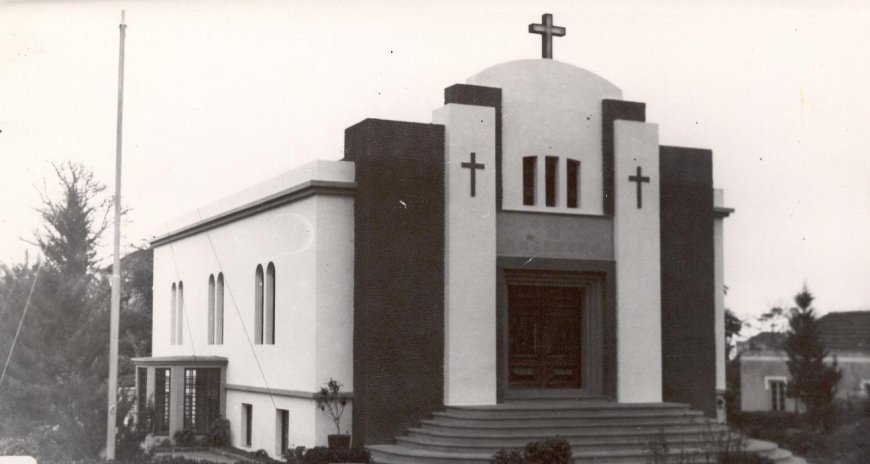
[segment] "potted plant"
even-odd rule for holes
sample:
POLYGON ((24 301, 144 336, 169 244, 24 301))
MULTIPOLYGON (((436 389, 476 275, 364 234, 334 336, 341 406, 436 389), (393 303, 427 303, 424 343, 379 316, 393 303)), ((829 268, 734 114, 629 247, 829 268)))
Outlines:
POLYGON ((332 419, 336 427, 337 433, 328 435, 328 444, 330 449, 348 449, 350 446, 350 435, 341 433, 340 424, 340 420, 347 402, 346 396, 340 393, 341 383, 331 378, 319 391, 315 396, 318 408, 332 419))

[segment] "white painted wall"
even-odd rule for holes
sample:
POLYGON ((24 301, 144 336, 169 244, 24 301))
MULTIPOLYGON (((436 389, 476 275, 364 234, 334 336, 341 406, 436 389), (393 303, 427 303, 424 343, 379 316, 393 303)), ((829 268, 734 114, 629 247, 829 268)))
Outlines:
MULTIPOLYGON (((277 409, 288 410, 289 422, 289 445, 291 449, 296 446, 312 447, 316 445, 326 445, 326 435, 336 433, 332 420, 318 409, 312 400, 257 393, 230 391, 227 394, 227 417, 231 422, 231 445, 239 448, 254 451, 264 448, 272 457, 279 457, 279 424, 277 420, 277 409), (242 404, 251 404, 253 409, 252 426, 252 443, 250 447, 245 446, 242 423, 242 404)), ((349 403, 342 418, 342 433, 350 429, 353 406, 349 403)))
POLYGON ((446 199, 445 235, 445 324, 444 401, 446 405, 480 405, 496 403, 496 207, 495 158, 495 113, 493 108, 454 104, 449 104, 433 112, 433 122, 446 126, 445 145, 445 193, 446 199), (470 169, 461 167, 463 162, 470 162, 470 152, 475 152, 475 162, 485 166, 476 170, 475 197, 470 194, 471 176, 470 169))
POLYGON ((620 120, 614 122, 615 150, 615 207, 614 228, 616 264, 617 311, 617 401, 622 402, 660 402, 662 397, 661 311, 659 164, 658 125, 620 120), (641 166, 643 176, 650 176, 650 182, 642 184, 642 208, 637 208, 637 183, 629 181, 629 176, 635 176, 637 166, 641 166))
POLYGON ((491 67, 468 79, 469 84, 502 88, 503 101, 502 116, 502 162, 503 208, 507 210, 544 211, 574 214, 603 214, 602 135, 601 103, 603 99, 621 99, 622 91, 606 80, 584 69, 555 60, 539 59, 514 61, 491 67), (566 208, 567 190, 565 182, 565 157, 581 161, 580 192, 580 209, 566 208), (538 156, 536 206, 523 206, 522 160, 524 156, 538 156), (544 156, 556 156, 560 157, 556 207, 545 207, 544 156))
POLYGON ((354 199, 346 196, 324 196, 316 197, 317 226, 316 255, 316 308, 315 317, 316 337, 315 386, 319 387, 332 378, 341 382, 343 391, 353 391, 353 355, 354 253, 354 199))
MULTIPOLYGON (((314 392, 332 376, 340 381, 346 391, 352 391, 353 249, 353 197, 317 194, 154 248, 153 356, 199 355, 228 357, 226 382, 232 384, 307 392, 314 392), (255 272, 257 265, 267 266, 271 262, 276 266, 276 339, 273 345, 253 345, 255 272), (209 275, 223 272, 225 282, 224 345, 207 344, 209 275), (184 343, 170 346, 170 291, 172 282, 184 281, 184 343)), ((350 183, 354 181, 353 163, 317 161, 203 209, 210 215, 194 214, 193 219, 197 222, 256 200, 281 194, 314 180, 350 183)), ((323 430, 313 413, 291 413, 291 421, 300 431, 299 445, 325 444, 325 434, 314 437, 314 430, 323 430)), ((241 412, 227 411, 235 433, 239 431, 241 412)), ((315 411, 314 400, 297 399, 309 409, 315 411)), ((274 408, 269 401, 269 423, 274 428, 274 408)), ((263 417, 264 403, 255 407, 255 416, 263 417)), ((273 450, 261 443, 255 449, 273 450)))

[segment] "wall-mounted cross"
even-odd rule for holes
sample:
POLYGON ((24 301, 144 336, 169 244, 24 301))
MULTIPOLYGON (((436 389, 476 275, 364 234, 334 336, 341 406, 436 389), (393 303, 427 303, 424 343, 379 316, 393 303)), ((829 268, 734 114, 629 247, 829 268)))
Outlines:
POLYGON ((650 183, 650 177, 646 176, 642 176, 642 169, 639 165, 637 168, 637 176, 629 176, 629 182, 637 182, 637 207, 638 209, 642 208, 642 189, 641 187, 642 183, 650 183))
POLYGON ((471 151, 470 156, 470 162, 462 162, 460 167, 470 169, 470 193, 471 197, 476 197, 476 170, 478 169, 485 170, 485 165, 480 163, 476 163, 476 153, 471 151))
POLYGON ((553 45, 552 41, 554 36, 559 37, 566 35, 566 27, 553 26, 553 21, 552 14, 547 13, 542 16, 542 24, 538 24, 534 23, 529 25, 528 30, 529 33, 538 34, 542 35, 542 58, 547 59, 553 59, 553 45))

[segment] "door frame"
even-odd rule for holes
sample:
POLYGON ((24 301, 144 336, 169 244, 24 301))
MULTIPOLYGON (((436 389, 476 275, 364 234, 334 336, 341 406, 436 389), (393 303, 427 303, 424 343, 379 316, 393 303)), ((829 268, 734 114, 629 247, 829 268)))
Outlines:
POLYGON ((610 396, 607 375, 616 370, 608 368, 615 358, 608 355, 609 341, 606 316, 611 287, 608 283, 612 262, 499 257, 497 279, 497 318, 498 400, 550 398, 559 399, 582 398, 598 398, 610 396), (511 389, 508 378, 509 355, 508 342, 508 286, 513 284, 564 287, 578 287, 583 290, 584 298, 581 315, 581 387, 574 389, 563 388, 555 389, 511 389))

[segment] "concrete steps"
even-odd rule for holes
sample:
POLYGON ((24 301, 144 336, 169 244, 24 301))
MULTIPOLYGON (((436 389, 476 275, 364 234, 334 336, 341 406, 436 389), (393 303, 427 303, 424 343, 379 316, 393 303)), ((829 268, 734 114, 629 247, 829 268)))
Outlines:
MULTIPOLYGON (((647 462, 650 450, 666 441, 671 462, 703 462, 713 448, 710 444, 731 435, 727 428, 714 423, 697 412, 690 411, 687 405, 670 403, 626 404, 597 401, 539 401, 513 402, 490 406, 448 407, 442 412, 435 412, 431 420, 421 421, 420 427, 409 429, 407 435, 396 439, 395 444, 368 446, 375 464, 489 464, 497 450, 521 448, 529 442, 558 436, 571 443, 574 463, 622 464, 647 462)), ((753 452, 773 457, 778 464, 805 464, 794 459, 787 451, 778 449, 773 443, 750 441, 753 452)))

